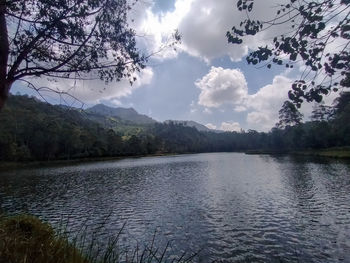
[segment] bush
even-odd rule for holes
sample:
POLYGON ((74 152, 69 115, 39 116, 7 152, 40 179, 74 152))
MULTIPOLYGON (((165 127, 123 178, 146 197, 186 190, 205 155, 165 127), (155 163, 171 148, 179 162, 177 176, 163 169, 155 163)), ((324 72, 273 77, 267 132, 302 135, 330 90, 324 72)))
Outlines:
POLYGON ((19 216, 8 217, 2 216, 0 219, 0 262, 17 263, 23 263, 21 262, 31 263, 88 263, 80 251, 70 244, 67 239, 57 236, 51 226, 46 223, 44 223, 34 216, 21 215, 19 216))

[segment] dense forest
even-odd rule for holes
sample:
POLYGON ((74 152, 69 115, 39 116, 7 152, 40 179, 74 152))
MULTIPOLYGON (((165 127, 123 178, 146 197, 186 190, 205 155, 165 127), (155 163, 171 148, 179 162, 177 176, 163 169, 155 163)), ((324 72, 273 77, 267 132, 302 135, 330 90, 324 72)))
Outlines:
POLYGON ((84 110, 49 104, 28 96, 12 95, 0 115, 0 161, 21 161, 69 159, 95 157, 130 156, 167 153, 227 152, 238 151, 251 151, 258 150, 278 152, 285 152, 312 149, 321 149, 329 147, 350 146, 350 92, 343 92, 335 101, 332 107, 319 104, 314 108, 310 121, 301 123, 301 115, 294 106, 286 102, 280 111, 280 121, 268 133, 251 130, 239 132, 215 132, 199 131, 195 128, 172 122, 162 123, 138 124, 110 118, 101 115, 89 113, 84 110))

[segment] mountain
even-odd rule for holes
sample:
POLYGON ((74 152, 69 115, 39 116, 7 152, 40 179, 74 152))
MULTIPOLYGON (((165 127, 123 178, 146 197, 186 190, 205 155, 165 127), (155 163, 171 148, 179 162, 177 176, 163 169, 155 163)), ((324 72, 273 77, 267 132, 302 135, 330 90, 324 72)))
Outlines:
POLYGON ((138 124, 153 124, 157 122, 153 119, 145 115, 139 114, 135 109, 131 108, 120 108, 122 107, 115 108, 107 106, 103 104, 99 104, 87 109, 86 112, 89 113, 97 114, 109 117, 115 117, 124 120, 132 122, 138 124))
POLYGON ((190 121, 172 120, 167 120, 163 123, 167 124, 174 123, 174 124, 178 124, 189 127, 193 127, 197 129, 198 131, 202 131, 207 132, 214 131, 203 125, 194 121, 190 121))

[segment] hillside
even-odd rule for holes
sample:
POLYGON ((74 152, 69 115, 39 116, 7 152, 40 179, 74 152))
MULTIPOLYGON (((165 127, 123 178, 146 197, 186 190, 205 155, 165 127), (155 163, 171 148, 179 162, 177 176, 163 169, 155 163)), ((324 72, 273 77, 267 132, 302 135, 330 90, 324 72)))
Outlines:
POLYGON ((198 131, 202 131, 207 132, 214 131, 203 125, 194 121, 190 121, 172 120, 167 120, 163 123, 167 124, 174 123, 174 124, 183 125, 183 126, 196 128, 198 131))
POLYGON ((142 135, 143 131, 139 126, 126 125, 122 120, 115 117, 114 120, 100 115, 93 121, 93 114, 87 114, 83 111, 78 109, 49 104, 32 97, 11 95, 0 114, 0 160, 5 161, 50 160, 95 157, 132 155, 153 153, 155 150, 152 140, 152 136, 142 135), (115 129, 110 129, 111 125, 115 129), (136 132, 139 136, 135 136, 136 132))
MULTIPOLYGON (((258 153, 263 152, 296 152, 314 150, 319 150, 332 147, 342 147, 350 145, 350 125, 349 93, 345 93, 335 104, 332 117, 329 121, 317 120, 287 127, 283 129, 274 128, 268 133, 259 132, 252 130, 245 132, 225 132, 219 133, 205 129, 201 132, 202 125, 193 122, 169 121, 164 123, 142 124, 136 124, 113 115, 116 111, 112 110, 106 115, 59 106, 52 105, 27 96, 10 96, 0 115, 0 161, 9 161, 48 160, 116 156, 125 156, 167 153, 177 153, 246 151, 258 153)), ((99 106, 98 109, 108 109, 109 107, 99 106)))
POLYGON ((120 108, 122 107, 115 108, 107 106, 103 104, 98 104, 94 106, 85 110, 87 113, 91 113, 100 115, 108 117, 112 117, 127 121, 129 121, 136 124, 153 124, 157 122, 153 119, 145 115, 141 114, 138 113, 135 109, 131 108, 120 108))

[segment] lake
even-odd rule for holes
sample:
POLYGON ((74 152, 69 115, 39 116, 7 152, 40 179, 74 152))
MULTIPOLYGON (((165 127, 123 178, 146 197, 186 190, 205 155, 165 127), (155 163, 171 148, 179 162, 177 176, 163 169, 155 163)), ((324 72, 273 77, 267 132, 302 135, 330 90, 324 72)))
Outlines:
POLYGON ((219 261, 228 262, 350 262, 350 162, 326 159, 312 159, 305 157, 254 155, 246 155, 242 153, 212 153, 157 157, 150 157, 87 163, 54 167, 20 169, 12 171, 0 173, 0 208, 7 213, 27 212, 38 216, 56 226, 63 220, 72 234, 81 229, 82 225, 87 226, 99 241, 103 242, 109 237, 115 235, 123 228, 120 243, 120 247, 131 248, 137 244, 147 244, 155 236, 157 245, 162 248, 170 240, 169 253, 180 255, 184 252, 199 252, 197 260, 203 262, 219 261))

